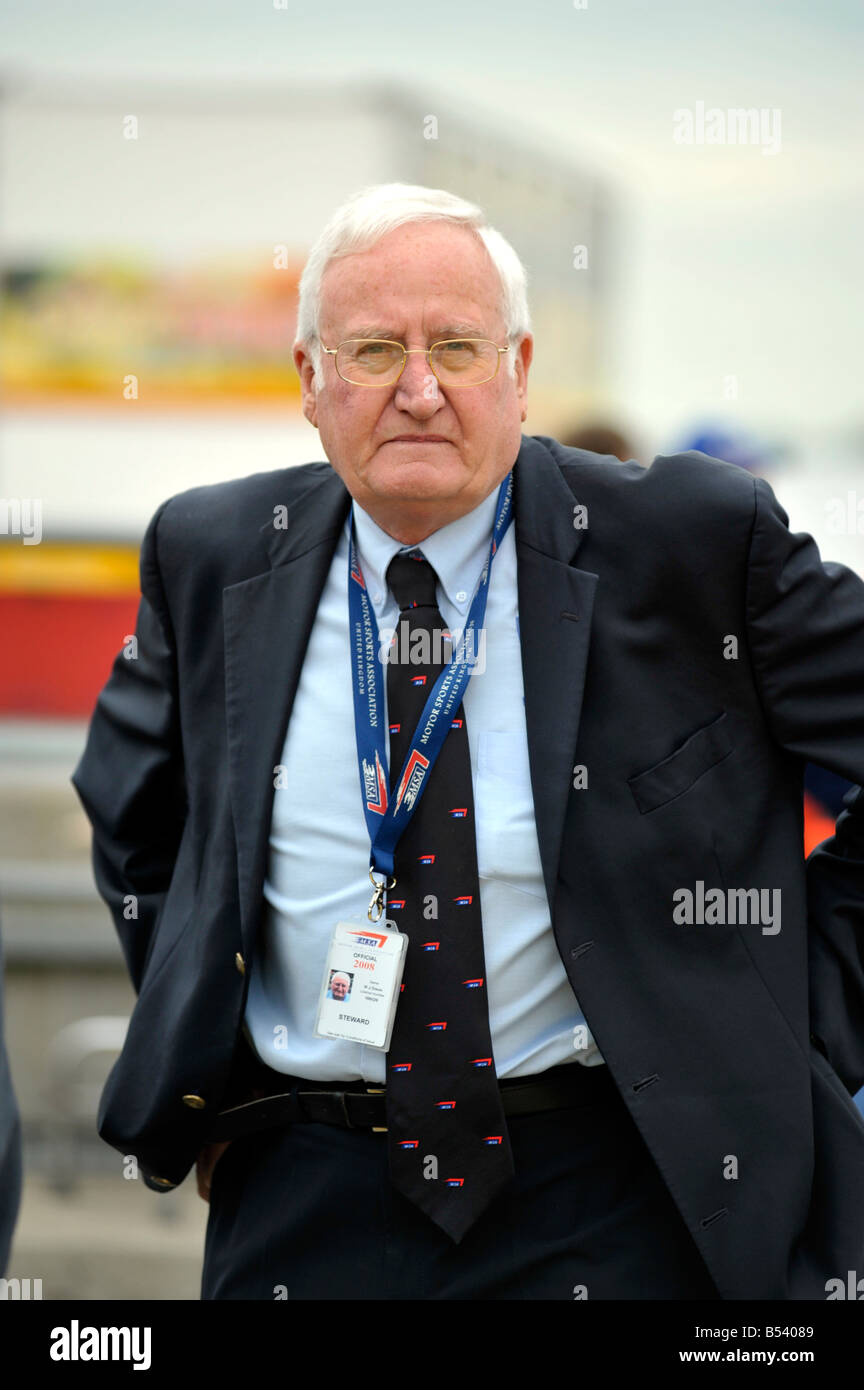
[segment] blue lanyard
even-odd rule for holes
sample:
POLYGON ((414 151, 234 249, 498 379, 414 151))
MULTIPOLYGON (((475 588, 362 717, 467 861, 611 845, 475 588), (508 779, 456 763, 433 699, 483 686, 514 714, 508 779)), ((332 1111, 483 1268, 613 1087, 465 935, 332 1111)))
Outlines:
POLYGON ((512 471, 502 482, 498 494, 495 523, 489 551, 460 641, 449 666, 439 675, 429 695, 413 735, 392 800, 388 796, 388 768, 384 722, 384 695, 378 652, 379 639, 378 626, 359 563, 352 511, 348 582, 349 616, 352 651, 352 675, 356 738, 363 805, 370 838, 372 870, 392 877, 395 847, 410 820, 461 701, 463 689, 474 667, 466 653, 476 650, 473 639, 483 626, 492 561, 512 518, 512 471))

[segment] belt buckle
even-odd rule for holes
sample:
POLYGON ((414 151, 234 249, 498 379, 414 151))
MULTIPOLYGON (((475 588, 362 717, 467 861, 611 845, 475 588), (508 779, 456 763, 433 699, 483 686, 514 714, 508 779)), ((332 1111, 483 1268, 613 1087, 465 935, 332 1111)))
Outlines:
MULTIPOLYGON (((375 1094, 385 1094, 385 1088, 372 1086, 367 1084, 366 1087, 366 1094, 374 1095, 375 1094)), ((388 1126, 370 1126, 372 1132, 388 1132, 388 1126)))

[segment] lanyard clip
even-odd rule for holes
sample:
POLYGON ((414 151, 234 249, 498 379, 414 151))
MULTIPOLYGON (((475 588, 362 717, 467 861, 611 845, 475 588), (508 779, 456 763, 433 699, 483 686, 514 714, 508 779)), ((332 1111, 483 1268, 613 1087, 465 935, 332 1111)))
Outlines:
POLYGON ((373 876, 375 872, 371 866, 368 874, 373 887, 373 892, 367 913, 368 919, 372 922, 378 922, 384 911, 384 893, 395 885, 396 878, 382 875, 382 881, 378 882, 373 876))

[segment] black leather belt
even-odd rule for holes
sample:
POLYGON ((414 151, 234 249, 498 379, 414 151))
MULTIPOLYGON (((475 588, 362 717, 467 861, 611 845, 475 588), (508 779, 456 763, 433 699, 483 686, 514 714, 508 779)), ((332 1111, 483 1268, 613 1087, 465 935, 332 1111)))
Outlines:
MULTIPOLYGON (((370 1085, 364 1090, 329 1089, 322 1084, 300 1080, 290 1091, 265 1096, 236 1105, 220 1112, 214 1130, 208 1134, 208 1142, 219 1142, 240 1137, 256 1131, 299 1122, 332 1124, 343 1127, 386 1132, 386 1100, 383 1087, 370 1085)), ((524 1115, 542 1111, 589 1105, 617 1091, 604 1064, 588 1068, 573 1062, 531 1078, 508 1080, 499 1083, 505 1115, 524 1115)))

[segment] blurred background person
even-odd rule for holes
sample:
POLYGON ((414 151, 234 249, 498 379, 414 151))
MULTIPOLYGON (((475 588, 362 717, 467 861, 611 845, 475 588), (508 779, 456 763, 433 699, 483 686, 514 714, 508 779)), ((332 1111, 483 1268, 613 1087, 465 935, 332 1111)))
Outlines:
POLYGON ((625 433, 615 425, 608 422, 598 420, 586 422, 566 429, 562 432, 560 442, 570 447, 583 449, 603 455, 608 454, 622 461, 627 461, 637 458, 637 452, 625 433))
POLYGON ((0 1278, 5 1274, 20 1203, 21 1187, 21 1133, 20 1118, 6 1052, 3 1013, 3 967, 2 946, 0 946, 0 1278))

